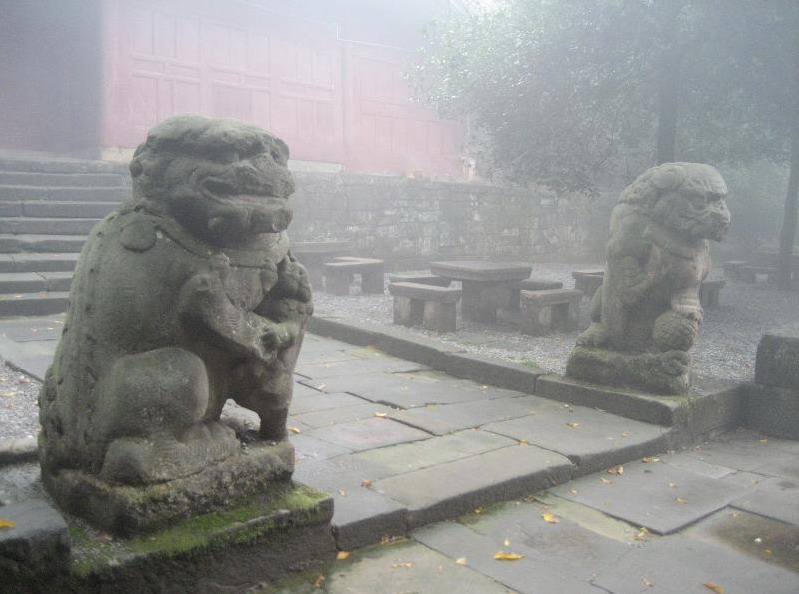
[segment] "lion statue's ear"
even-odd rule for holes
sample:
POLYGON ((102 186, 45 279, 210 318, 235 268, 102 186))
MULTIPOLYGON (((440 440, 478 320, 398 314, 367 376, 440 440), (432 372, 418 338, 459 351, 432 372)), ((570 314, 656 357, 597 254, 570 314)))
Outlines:
POLYGON ((137 147, 135 151, 132 159, 129 166, 129 170, 132 178, 138 177, 143 171, 143 166, 140 160, 140 158, 143 148, 143 143, 137 147))
POLYGON ((660 191, 673 189, 679 186, 683 181, 685 176, 684 167, 676 164, 668 164, 658 168, 653 172, 653 176, 651 181, 654 186, 660 191))

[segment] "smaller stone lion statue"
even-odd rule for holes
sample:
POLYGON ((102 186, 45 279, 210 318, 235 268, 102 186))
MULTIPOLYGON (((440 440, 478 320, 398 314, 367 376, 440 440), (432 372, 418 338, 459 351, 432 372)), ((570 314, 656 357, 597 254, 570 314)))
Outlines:
POLYGON ((592 324, 577 340, 577 345, 567 365, 567 376, 605 384, 665 393, 685 393, 689 386, 691 359, 687 352, 694 343, 703 314, 699 299, 699 286, 708 274, 710 263, 708 239, 720 241, 729 227, 730 215, 725 200, 727 188, 720 174, 711 166, 693 163, 667 163, 647 170, 622 192, 611 218, 611 236, 606 250, 607 262, 603 284, 592 301, 592 324))
POLYGON ((293 468, 293 451, 286 438, 286 419, 292 394, 293 372, 308 317, 312 314, 311 290, 304 268, 291 256, 286 231, 292 216, 287 200, 294 190, 286 144, 258 127, 235 121, 187 115, 172 117, 154 128, 132 158, 133 199, 94 227, 76 268, 62 339, 40 395, 40 458, 45 486, 56 498, 78 514, 99 518, 112 529, 133 529, 160 521, 162 515, 191 514, 193 502, 206 507, 213 499, 232 498, 231 492, 262 489, 270 477, 288 478, 293 468), (229 398, 260 416, 260 449, 251 443, 246 452, 233 429, 219 421, 222 408, 229 398), (127 487, 145 488, 169 483, 174 500, 165 503, 155 490, 147 497, 131 495, 127 487), (80 504, 76 493, 84 500, 106 510, 118 502, 126 526, 80 504))

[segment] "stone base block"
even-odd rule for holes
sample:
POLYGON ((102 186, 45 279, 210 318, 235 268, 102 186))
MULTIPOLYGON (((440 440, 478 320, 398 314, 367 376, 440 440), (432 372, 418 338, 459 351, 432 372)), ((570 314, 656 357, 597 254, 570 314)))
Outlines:
POLYGON ((183 519, 224 507, 235 505, 256 495, 270 490, 290 479, 294 464, 294 447, 287 441, 276 443, 253 442, 234 456, 211 466, 196 474, 166 482, 139 487, 108 483, 82 471, 65 469, 54 472, 42 471, 42 480, 47 490, 62 509, 85 519, 94 526, 118 535, 128 536, 163 528, 183 519))
POLYGON ((457 331, 457 322, 456 303, 429 302, 429 301, 424 303, 423 322, 423 327, 428 330, 444 333, 457 331))
POLYGON ((771 436, 795 440, 799 440, 799 389, 790 389, 754 384, 749 389, 746 409, 745 424, 751 428, 771 436))
POLYGON ((269 490, 269 494, 253 497, 236 507, 191 517, 166 529, 128 539, 113 538, 77 523, 70 525, 73 559, 69 573, 54 583, 38 583, 36 588, 21 591, 54 592, 187 592, 205 593, 252 591, 258 584, 280 580, 292 572, 306 570, 334 560, 336 550, 331 524, 334 500, 327 494, 287 481, 269 490))
POLYGON ((755 382, 759 384, 791 389, 795 389, 799 384, 799 324, 795 324, 773 329, 766 332, 760 340, 757 351, 755 374, 755 382))
POLYGON ((691 359, 689 355, 682 351, 670 351, 662 353, 643 353, 623 352, 580 346, 576 346, 567 363, 566 376, 602 385, 632 389, 657 394, 687 394, 690 384, 691 359))

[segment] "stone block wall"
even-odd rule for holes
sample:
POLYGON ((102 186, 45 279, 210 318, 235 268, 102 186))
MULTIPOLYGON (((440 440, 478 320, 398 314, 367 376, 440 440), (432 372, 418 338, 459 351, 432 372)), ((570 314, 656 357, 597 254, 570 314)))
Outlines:
POLYGON ((560 199, 546 189, 526 189, 484 184, 457 183, 372 175, 296 172, 297 191, 292 200, 295 213, 290 233, 294 241, 345 240, 350 242, 353 254, 382 258, 399 265, 420 264, 442 258, 524 259, 566 258, 583 255, 591 243, 588 232, 587 215, 568 200, 560 199))

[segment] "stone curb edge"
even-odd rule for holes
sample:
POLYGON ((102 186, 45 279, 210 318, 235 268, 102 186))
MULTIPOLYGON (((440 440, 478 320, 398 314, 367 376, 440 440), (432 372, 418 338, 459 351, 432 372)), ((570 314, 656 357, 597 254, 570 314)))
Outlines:
POLYGON ((38 454, 38 442, 36 437, 24 437, 26 438, 8 439, 0 439, 0 467, 9 465, 35 461, 38 454))
POLYGON ((312 316, 307 330, 314 334, 360 346, 372 346, 390 355, 428 366, 458 378, 471 380, 501 388, 532 394, 536 393, 536 383, 538 378, 548 373, 541 368, 473 355, 453 347, 447 346, 400 328, 379 328, 350 320, 312 316))

